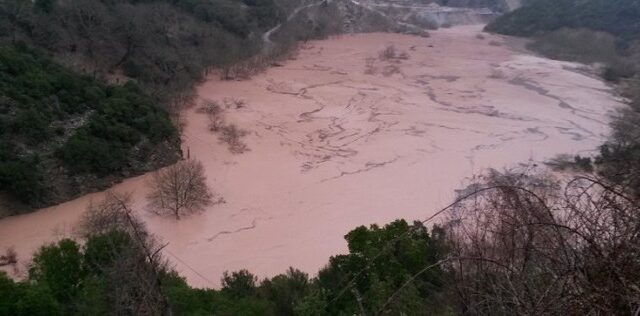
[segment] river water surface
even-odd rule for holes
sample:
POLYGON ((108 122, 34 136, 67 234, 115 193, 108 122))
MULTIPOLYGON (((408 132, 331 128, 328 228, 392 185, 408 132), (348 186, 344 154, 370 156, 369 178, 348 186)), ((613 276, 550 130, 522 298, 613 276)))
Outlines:
MULTIPOLYGON (((139 212, 151 231, 168 244, 165 255, 193 286, 217 287, 223 271, 246 268, 261 277, 272 276, 292 266, 314 274, 332 255, 347 251, 343 235, 358 225, 389 222, 397 218, 424 219, 452 200, 454 191, 487 167, 501 168, 529 162, 541 162, 560 153, 587 153, 597 147, 608 134, 608 114, 621 104, 604 83, 581 70, 584 66, 537 57, 505 44, 508 39, 491 35, 478 39, 481 26, 462 26, 433 32, 430 38, 391 34, 355 34, 307 43, 296 58, 247 81, 220 81, 213 77, 198 88, 200 99, 240 98, 247 103, 241 108, 227 110, 227 120, 250 133, 244 139, 251 151, 233 155, 207 127, 208 119, 194 109, 187 112, 183 150, 204 163, 210 187, 227 201, 178 222, 139 212), (378 52, 391 43, 408 58, 391 61, 378 60, 378 52)), ((0 221, 0 250, 13 246, 18 251, 22 272, 31 254, 40 245, 71 235, 73 226, 90 201, 101 199, 103 193, 94 193, 54 207, 0 221)), ((112 190, 133 193, 135 205, 142 209, 146 188, 145 175, 124 181, 112 190)))

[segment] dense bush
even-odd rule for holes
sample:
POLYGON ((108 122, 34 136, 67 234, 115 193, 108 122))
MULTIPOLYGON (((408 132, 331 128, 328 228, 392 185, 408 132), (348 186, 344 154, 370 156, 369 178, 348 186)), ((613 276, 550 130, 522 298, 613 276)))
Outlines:
POLYGON ((317 278, 318 294, 325 298, 329 314, 377 314, 382 312, 412 315, 420 311, 427 314, 442 311, 438 295, 443 289, 443 271, 438 267, 420 275, 393 300, 388 302, 396 290, 422 269, 437 262, 446 256, 445 248, 442 242, 442 231, 436 227, 430 235, 426 228, 419 222, 409 226, 403 219, 381 227, 373 225, 369 228, 362 226, 355 229, 345 236, 348 242, 349 254, 332 257, 328 266, 320 271, 317 278), (365 310, 361 310, 360 303, 365 310))
POLYGON ((78 129, 58 151, 58 156, 65 161, 70 169, 76 172, 91 172, 103 176, 122 169, 128 160, 131 149, 140 142, 143 137, 154 143, 168 139, 174 135, 175 131, 167 115, 157 108, 153 106, 151 100, 143 95, 135 85, 128 83, 124 86, 107 89, 106 98, 100 102, 100 106, 95 111, 84 126, 78 129))
MULTIPOLYGON (((24 158, 15 156, 12 151, 0 152, 0 189, 5 190, 15 197, 25 202, 33 202, 38 203, 44 198, 46 193, 43 188, 41 175, 38 165, 38 160, 37 156, 28 157, 24 158)), ((0 151, 4 150, 0 147, 0 151)))
POLYGON ((20 201, 34 205, 41 203, 48 195, 43 185, 41 160, 55 159, 53 152, 74 173, 92 173, 103 176, 127 167, 131 150, 143 141, 153 144, 175 138, 176 133, 166 113, 155 106, 153 101, 131 82, 121 86, 106 86, 88 77, 78 75, 53 62, 42 54, 20 45, 0 46, 0 120, 2 124, 0 131, 0 190, 6 191, 20 201))

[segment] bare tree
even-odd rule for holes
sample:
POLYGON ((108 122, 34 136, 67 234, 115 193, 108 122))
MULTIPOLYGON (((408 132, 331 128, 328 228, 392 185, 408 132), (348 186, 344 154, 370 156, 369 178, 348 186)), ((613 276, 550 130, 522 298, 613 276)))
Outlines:
POLYGON ((111 306, 114 315, 168 315, 172 314, 166 295, 163 291, 161 275, 168 272, 166 260, 161 256, 161 250, 166 246, 159 243, 145 228, 143 222, 136 217, 130 205, 131 199, 129 194, 123 194, 107 192, 105 199, 98 203, 91 203, 75 230, 87 240, 88 247, 92 246, 93 251, 86 254, 87 265, 89 269, 93 269, 104 275, 107 289, 105 295, 111 306))
POLYGON ((453 273, 455 293, 462 313, 476 315, 506 315, 561 314, 568 311, 583 315, 631 315, 640 310, 640 203, 624 193, 626 189, 611 185, 601 180, 579 177, 562 186, 558 185, 558 180, 537 174, 492 172, 477 184, 460 193, 471 197, 461 201, 450 211, 447 229, 451 248, 449 267, 453 273))
POLYGON ((211 204, 214 196, 207 186, 202 163, 198 161, 189 159, 177 163, 169 167, 155 172, 150 182, 150 192, 147 196, 148 206, 148 210, 159 215, 169 215, 173 216, 178 220, 184 215, 196 212, 201 211, 207 206, 211 204))

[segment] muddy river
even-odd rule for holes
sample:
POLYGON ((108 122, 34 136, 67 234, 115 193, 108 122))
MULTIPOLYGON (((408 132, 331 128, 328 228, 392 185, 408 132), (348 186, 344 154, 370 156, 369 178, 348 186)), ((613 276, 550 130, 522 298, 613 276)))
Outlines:
MULTIPOLYGON (((250 80, 222 82, 213 77, 198 88, 200 99, 243 99, 244 106, 227 110, 226 119, 249 133, 243 139, 250 151, 233 155, 208 128, 208 118, 192 109, 187 114, 183 150, 204 163, 210 187, 227 201, 209 208, 206 212, 177 221, 139 212, 151 231, 168 244, 165 255, 193 286, 217 287, 223 271, 246 268, 261 277, 272 276, 292 266, 314 274, 332 255, 347 251, 343 235, 358 225, 389 222, 397 218, 423 219, 454 198, 454 191, 486 167, 501 168, 529 162, 539 163, 560 153, 587 154, 599 145, 607 135, 609 111, 621 105, 608 86, 584 70, 585 66, 542 58, 515 48, 510 39, 491 35, 478 36, 481 26, 462 26, 433 32, 430 38, 390 34, 355 34, 307 43, 296 57, 250 80), (392 44, 403 58, 380 61, 377 53, 392 44)), ((72 235, 75 222, 91 200, 98 201, 103 193, 94 193, 54 207, 0 221, 0 250, 12 246, 18 251, 22 273, 32 252, 44 243, 72 235)), ((146 180, 143 175, 114 186, 113 191, 131 191, 139 208, 145 204, 146 180)))

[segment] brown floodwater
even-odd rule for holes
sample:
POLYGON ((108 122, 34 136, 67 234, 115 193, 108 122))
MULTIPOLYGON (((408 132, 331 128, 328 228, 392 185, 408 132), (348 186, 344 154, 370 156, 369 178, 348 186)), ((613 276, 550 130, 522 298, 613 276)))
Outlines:
MULTIPOLYGON (((530 162, 539 163, 560 153, 588 154, 601 143, 608 133, 608 114, 622 103, 603 82, 584 71, 585 66, 538 57, 506 45, 507 38, 490 35, 478 39, 481 26, 462 26, 433 32, 430 38, 393 34, 363 34, 347 35, 307 43, 297 57, 250 80, 222 82, 213 77, 197 88, 200 99, 237 98, 247 102, 242 108, 227 110, 227 120, 250 133, 243 139, 251 150, 242 154, 232 154, 207 127, 208 118, 192 109, 187 113, 183 149, 204 163, 210 187, 227 201, 209 208, 206 212, 177 221, 139 212, 151 231, 168 244, 165 255, 194 287, 216 287, 224 270, 248 269, 261 277, 273 276, 292 266, 313 273, 326 264, 330 256, 347 251, 343 236, 356 226, 388 222, 398 218, 424 219, 452 200, 455 191, 487 167, 502 168, 530 162), (378 60, 378 52, 391 43, 408 57, 394 62, 378 60)), ((100 200, 104 193, 94 193, 50 208, 0 221, 0 250, 13 246, 18 251, 22 273, 33 251, 40 245, 72 235, 75 222, 91 200, 100 200)), ((145 175, 118 183, 112 190, 132 193, 139 209, 145 204, 145 175)))

